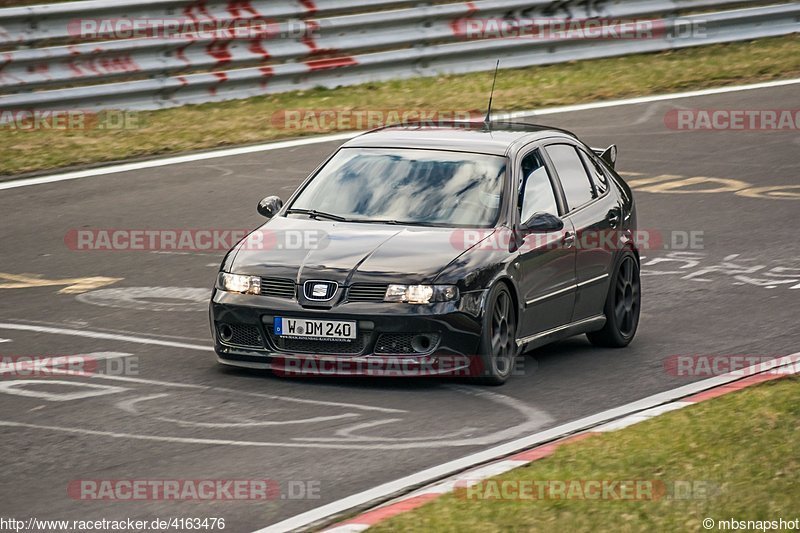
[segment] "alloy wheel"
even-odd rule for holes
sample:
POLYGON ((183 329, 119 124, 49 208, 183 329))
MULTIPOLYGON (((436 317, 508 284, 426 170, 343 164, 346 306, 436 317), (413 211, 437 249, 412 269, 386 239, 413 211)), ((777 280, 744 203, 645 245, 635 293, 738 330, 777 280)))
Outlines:
POLYGON ((619 267, 619 272, 617 278, 614 310, 617 326, 621 335, 628 337, 634 333, 638 322, 638 313, 640 302, 640 282, 638 270, 635 262, 632 257, 625 257, 619 267))
POLYGON ((509 294, 504 290, 499 292, 492 311, 491 330, 491 339, 492 359, 497 373, 504 376, 510 373, 516 357, 516 324, 513 314, 512 302, 509 294))

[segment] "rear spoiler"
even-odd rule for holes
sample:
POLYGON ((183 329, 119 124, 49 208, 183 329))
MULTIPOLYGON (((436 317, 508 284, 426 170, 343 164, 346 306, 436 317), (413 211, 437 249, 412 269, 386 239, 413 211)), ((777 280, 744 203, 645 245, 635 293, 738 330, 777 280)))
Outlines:
POLYGON ((613 144, 606 149, 596 148, 592 148, 592 151, 599 157, 609 164, 612 169, 615 168, 615 164, 617 156, 617 146, 613 144))

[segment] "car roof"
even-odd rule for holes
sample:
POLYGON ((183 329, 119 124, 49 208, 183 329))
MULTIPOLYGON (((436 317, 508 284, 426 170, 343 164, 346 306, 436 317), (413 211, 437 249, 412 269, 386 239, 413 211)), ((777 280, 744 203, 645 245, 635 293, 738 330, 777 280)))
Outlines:
POLYGON ((476 122, 452 122, 446 123, 438 122, 434 125, 423 123, 407 123, 382 127, 365 133, 346 142, 342 147, 436 149, 502 155, 506 155, 514 144, 523 144, 547 137, 558 136, 576 139, 575 135, 566 130, 547 126, 519 122, 495 121, 490 123, 476 122))

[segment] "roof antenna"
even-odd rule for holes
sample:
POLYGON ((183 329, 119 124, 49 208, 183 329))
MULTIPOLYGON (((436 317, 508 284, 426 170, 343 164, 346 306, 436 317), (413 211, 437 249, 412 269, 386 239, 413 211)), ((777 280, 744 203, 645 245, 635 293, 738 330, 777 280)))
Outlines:
POLYGON ((494 74, 493 82, 488 105, 487 113, 485 117, 484 123, 487 127, 490 123, 491 119, 490 119, 492 104, 493 93, 494 91, 497 73, 499 66, 499 60, 498 58, 494 74))

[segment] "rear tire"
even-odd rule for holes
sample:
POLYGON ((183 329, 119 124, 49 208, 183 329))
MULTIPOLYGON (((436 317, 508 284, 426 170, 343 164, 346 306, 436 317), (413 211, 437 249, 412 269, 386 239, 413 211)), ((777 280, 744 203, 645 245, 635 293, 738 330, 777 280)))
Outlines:
POLYGON ((519 352, 519 348, 516 343, 517 315, 513 299, 506 285, 501 282, 492 287, 487 298, 479 351, 480 364, 478 381, 484 384, 497 386, 506 382, 513 372, 519 352))
POLYGON ((641 299, 641 288, 639 266, 635 255, 628 250, 619 255, 611 281, 604 308, 606 323, 602 329, 598 331, 587 333, 587 337, 592 344, 602 347, 625 347, 633 340, 638 327, 641 299))

